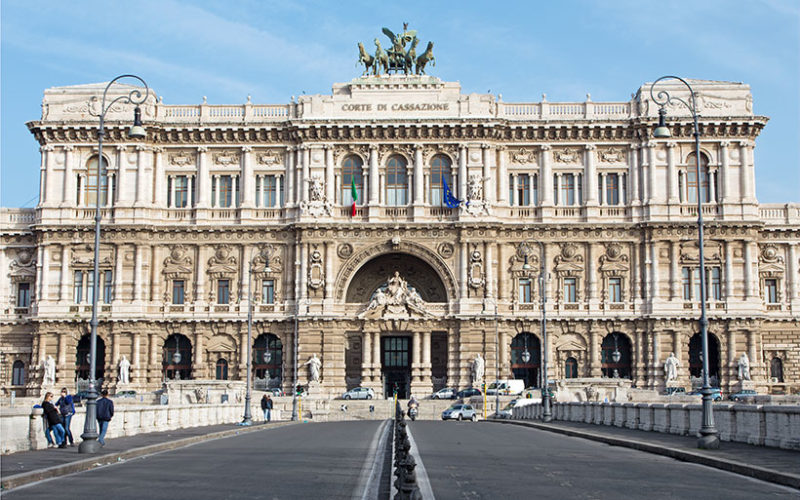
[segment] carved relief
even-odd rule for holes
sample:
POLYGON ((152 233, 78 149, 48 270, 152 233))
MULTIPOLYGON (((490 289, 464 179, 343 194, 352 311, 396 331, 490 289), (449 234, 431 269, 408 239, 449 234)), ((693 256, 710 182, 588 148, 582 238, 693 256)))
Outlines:
POLYGON ((29 282, 34 282, 36 275, 36 265, 37 261, 33 257, 32 251, 28 249, 22 249, 17 252, 17 257, 9 264, 9 276, 12 283, 29 282))
POLYGON ((331 216, 333 207, 325 195, 325 186, 324 179, 318 175, 314 175, 309 182, 309 201, 301 201, 300 205, 302 213, 310 215, 314 217, 331 216))
POLYGON ((309 265, 307 273, 307 280, 309 288, 313 290, 321 289, 324 285, 325 279, 325 274, 322 263, 322 255, 315 247, 311 252, 309 258, 309 265))
POLYGON ((211 303, 215 302, 217 292, 218 280, 225 279, 230 280, 229 285, 230 296, 229 297, 229 303, 233 303, 238 302, 236 292, 235 279, 238 273, 237 262, 237 258, 229 253, 232 251, 230 246, 226 244, 216 245, 214 254, 208 261, 207 272, 209 279, 209 294, 208 299, 211 303))
POLYGON ((267 166, 278 165, 283 163, 283 152, 276 150, 268 150, 268 151, 257 153, 256 160, 259 165, 263 165, 267 166))
POLYGON ((579 163, 581 155, 577 149, 571 148, 566 148, 562 149, 554 149, 553 154, 554 160, 559 163, 575 164, 579 163))
POLYGON ((444 242, 439 245, 437 251, 443 258, 448 259, 452 257, 454 253, 454 247, 451 243, 444 242))
POLYGON ((170 153, 168 156, 168 161, 170 165, 182 167, 181 166, 193 165, 195 162, 195 156, 192 152, 181 151, 183 152, 170 153))
POLYGON ((241 154, 239 152, 231 151, 224 151, 226 152, 214 153, 213 156, 213 162, 218 165, 230 166, 231 165, 239 165, 240 161, 241 154))
POLYGON ((770 244, 762 246, 759 257, 759 275, 761 279, 774 278, 781 279, 785 271, 784 262, 784 258, 780 254, 780 250, 776 245, 770 244))
POLYGON ((475 289, 482 288, 485 284, 485 279, 483 267, 483 261, 481 253, 475 247, 470 256, 470 260, 468 272, 468 283, 471 288, 475 289))
MULTIPOLYGON (((681 243, 680 252, 680 262, 689 264, 692 263, 699 263, 699 244, 695 241, 681 243)), ((713 262, 720 263, 722 254, 721 244, 719 242, 711 241, 706 241, 704 244, 704 260, 707 262, 713 262)))
POLYGON ((511 163, 527 165, 530 164, 534 164, 536 156, 534 151, 523 148, 519 148, 521 149, 509 151, 509 155, 511 160, 511 163))
POLYGON ((432 315, 427 309, 426 304, 419 294, 414 288, 409 286, 404 278, 400 277, 399 272, 395 272, 385 283, 376 290, 366 308, 359 314, 359 318, 375 319, 379 318, 388 319, 402 319, 414 316, 428 317, 432 315))
POLYGON ((598 160, 603 163, 620 163, 625 162, 625 153, 621 148, 613 147, 598 150, 597 154, 598 156, 598 160))
POLYGON ((342 259, 346 259, 351 256, 353 252, 353 248, 351 244, 347 243, 343 243, 338 246, 337 251, 337 255, 342 259))

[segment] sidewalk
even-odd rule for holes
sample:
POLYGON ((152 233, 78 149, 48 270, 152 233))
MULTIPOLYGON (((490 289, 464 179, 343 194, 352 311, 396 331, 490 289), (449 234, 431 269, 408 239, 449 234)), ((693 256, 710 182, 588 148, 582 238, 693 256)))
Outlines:
MULTIPOLYGON (((262 422, 251 426, 239 426, 235 424, 227 424, 179 429, 168 431, 135 435, 126 437, 107 438, 107 444, 96 454, 82 454, 78 452, 77 440, 75 446, 64 449, 52 448, 41 450, 20 452, 0 457, 0 491, 6 491, 33 482, 86 470, 154 453, 178 448, 203 441, 294 424, 290 421, 276 421, 268 424, 262 422)), ((76 439, 80 435, 74 432, 76 439)))
POLYGON ((662 455, 688 462, 696 463, 778 484, 800 488, 800 451, 796 451, 731 442, 721 441, 719 450, 702 450, 697 448, 697 438, 693 436, 685 436, 576 422, 556 421, 546 423, 536 420, 485 420, 488 422, 527 426, 571 436, 584 438, 662 455))

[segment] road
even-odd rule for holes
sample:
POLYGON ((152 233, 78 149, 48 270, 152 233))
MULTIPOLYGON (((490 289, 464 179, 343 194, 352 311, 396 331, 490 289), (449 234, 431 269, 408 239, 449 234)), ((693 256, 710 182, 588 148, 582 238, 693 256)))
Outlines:
MULTIPOLYGON (((710 499, 797 498, 797 491, 704 467, 646 453, 524 427, 486 423, 419 421, 408 424, 433 493, 437 500, 455 499, 624 498, 684 498, 710 499)), ((75 498, 156 499, 327 499, 378 498, 377 484, 382 462, 378 453, 381 421, 354 421, 333 423, 303 424, 264 430, 206 442, 20 488, 2 494, 4 499, 75 498)), ((389 476, 384 475, 384 489, 389 476)))

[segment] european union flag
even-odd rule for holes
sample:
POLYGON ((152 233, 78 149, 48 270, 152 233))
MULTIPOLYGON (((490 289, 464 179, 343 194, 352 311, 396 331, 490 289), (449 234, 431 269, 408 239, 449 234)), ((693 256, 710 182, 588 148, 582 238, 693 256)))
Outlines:
POLYGON ((459 206, 461 202, 453 195, 445 179, 444 175, 442 175, 442 180, 444 188, 444 201, 447 207, 451 208, 455 208, 459 206))

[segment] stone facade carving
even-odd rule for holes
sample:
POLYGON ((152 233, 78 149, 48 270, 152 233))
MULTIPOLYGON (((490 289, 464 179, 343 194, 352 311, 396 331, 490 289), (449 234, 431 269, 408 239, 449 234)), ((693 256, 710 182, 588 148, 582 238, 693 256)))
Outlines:
POLYGON ((229 298, 228 303, 234 303, 238 302, 237 285, 236 279, 238 275, 237 258, 231 254, 232 246, 225 244, 220 244, 215 247, 213 256, 207 262, 207 273, 209 281, 208 303, 218 303, 218 288, 220 280, 228 280, 229 292, 229 298))
POLYGON ((358 314, 360 318, 375 319, 379 318, 390 319, 407 318, 411 316, 430 316, 425 303, 417 291, 409 287, 405 279, 395 272, 393 276, 389 277, 384 285, 380 286, 375 292, 370 302, 362 313, 358 314))
POLYGON ((325 195, 325 184, 322 176, 313 176, 309 181, 308 191, 309 189, 309 201, 301 201, 300 206, 303 214, 307 214, 315 218, 327 216, 331 216, 333 207, 325 195))

